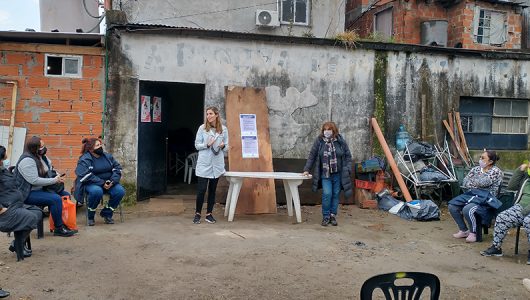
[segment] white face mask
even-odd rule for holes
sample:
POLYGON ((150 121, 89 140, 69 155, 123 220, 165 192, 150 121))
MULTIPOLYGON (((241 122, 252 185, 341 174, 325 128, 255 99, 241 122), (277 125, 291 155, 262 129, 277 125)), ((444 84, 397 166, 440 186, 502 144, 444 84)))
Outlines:
POLYGON ((6 167, 6 169, 10 167, 10 160, 8 159, 4 159, 6 160, 3 160, 2 164, 5 169, 6 167))
POLYGON ((330 138, 332 136, 333 132, 332 130, 325 130, 324 129, 323 134, 325 138, 330 138))

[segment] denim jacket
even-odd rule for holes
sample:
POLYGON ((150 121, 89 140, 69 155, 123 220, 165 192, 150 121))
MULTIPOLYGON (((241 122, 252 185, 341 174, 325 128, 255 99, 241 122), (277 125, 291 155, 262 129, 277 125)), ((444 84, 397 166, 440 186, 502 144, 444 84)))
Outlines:
POLYGON ((209 131, 205 131, 204 124, 199 127, 196 136, 195 143, 195 147, 198 151, 198 156, 196 168, 196 176, 211 179, 220 177, 221 175, 225 173, 225 167, 224 154, 228 152, 229 145, 228 144, 228 131, 226 127, 222 125, 222 133, 220 134, 215 132, 213 128, 209 131), (207 145, 210 139, 214 137, 215 141, 209 149, 207 145), (213 150, 217 151, 220 150, 219 145, 222 141, 224 144, 224 148, 216 154, 213 150))

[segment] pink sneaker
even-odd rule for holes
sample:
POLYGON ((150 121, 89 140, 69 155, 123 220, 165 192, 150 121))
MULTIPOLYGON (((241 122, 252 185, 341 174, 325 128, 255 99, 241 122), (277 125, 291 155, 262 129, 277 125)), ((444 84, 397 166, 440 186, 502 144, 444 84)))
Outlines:
POLYGON ((467 244, 468 243, 472 243, 476 242, 476 234, 474 233, 469 233, 469 234, 466 239, 467 244))
POLYGON ((466 232, 459 230, 460 231, 454 234, 453 235, 454 238, 467 238, 469 234, 469 231, 464 231, 466 232))

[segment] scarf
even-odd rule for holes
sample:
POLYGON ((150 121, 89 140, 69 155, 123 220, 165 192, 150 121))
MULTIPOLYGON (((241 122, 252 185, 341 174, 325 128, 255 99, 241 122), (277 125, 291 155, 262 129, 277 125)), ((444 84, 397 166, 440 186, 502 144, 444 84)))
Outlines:
POLYGON ((325 145, 323 156, 322 165, 323 163, 323 172, 324 178, 329 178, 332 173, 337 173, 338 171, 336 152, 335 150, 334 143, 334 142, 338 140, 334 138, 326 139, 328 138, 323 138, 325 145))

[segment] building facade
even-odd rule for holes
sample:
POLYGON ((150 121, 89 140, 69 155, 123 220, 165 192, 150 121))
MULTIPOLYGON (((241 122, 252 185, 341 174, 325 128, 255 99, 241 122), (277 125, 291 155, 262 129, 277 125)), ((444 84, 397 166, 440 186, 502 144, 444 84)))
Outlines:
POLYGON ((508 49, 521 49, 523 25, 523 5, 517 1, 476 1, 462 0, 408 1, 404 0, 392 1, 352 0, 347 3, 347 29, 356 30, 362 37, 367 37, 375 33, 395 42, 473 49, 489 50, 508 49))
POLYGON ((345 0, 329 0, 325 1, 309 0, 263 0, 239 1, 175 0, 125 1, 115 0, 112 3, 112 9, 124 12, 129 23, 146 24, 152 24, 213 30, 264 34, 273 35, 300 36, 324 38, 331 38, 344 31, 345 0))
MULTIPOLYGON (((81 140, 85 137, 102 135, 104 75, 105 71, 104 56, 100 35, 24 32, 0 32, 0 79, 17 82, 16 109, 14 123, 15 127, 26 128, 27 132, 26 137, 39 136, 44 140, 55 168, 72 179, 81 148, 81 140)), ((3 126, 9 126, 11 117, 11 108, 13 87, 8 84, 0 84, 0 118, 3 126)), ((16 158, 12 158, 12 162, 16 164, 16 158)))

